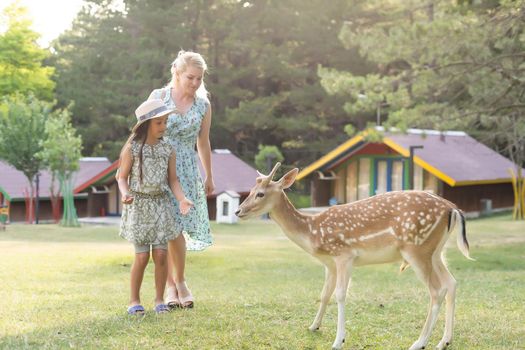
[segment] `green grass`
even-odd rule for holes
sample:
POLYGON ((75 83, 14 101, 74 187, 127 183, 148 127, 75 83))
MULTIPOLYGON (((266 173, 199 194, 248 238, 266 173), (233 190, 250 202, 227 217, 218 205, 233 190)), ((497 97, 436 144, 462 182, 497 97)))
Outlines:
MULTIPOLYGON (((233 225, 212 225, 216 244, 204 252, 188 254, 187 278, 196 298, 196 309, 156 316, 153 312, 153 265, 149 264, 142 290, 142 300, 148 311, 142 320, 125 315, 128 296, 129 270, 133 257, 131 245, 117 237, 117 227, 84 227, 77 230, 50 225, 11 225, 6 232, 0 231, 0 299, 4 301, 0 319, 0 349, 64 349, 68 348, 117 349, 169 348, 174 349, 329 349, 335 336, 337 307, 332 300, 320 331, 315 333, 307 331, 317 309, 323 280, 323 269, 319 264, 285 238, 274 222, 251 221, 233 225)), ((455 246, 455 237, 447 253, 450 268, 459 283, 454 344, 450 349, 525 349, 525 223, 513 221, 507 216, 468 221, 468 234, 475 262, 465 260, 455 246)), ((418 336, 426 314, 428 298, 426 290, 410 269, 402 274, 398 274, 398 265, 389 264, 356 268, 347 300, 347 337, 344 349, 407 349, 418 336)), ((433 348, 442 336, 444 308, 428 347, 433 348)))

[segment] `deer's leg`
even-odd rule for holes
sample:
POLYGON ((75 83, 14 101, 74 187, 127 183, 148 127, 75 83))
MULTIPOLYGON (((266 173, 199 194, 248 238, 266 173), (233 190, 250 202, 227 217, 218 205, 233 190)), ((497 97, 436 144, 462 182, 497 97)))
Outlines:
POLYGON ((319 309, 312 324, 309 328, 310 331, 314 331, 318 330, 321 324, 324 315, 326 310, 327 305, 334 291, 336 283, 336 268, 334 262, 325 262, 325 280, 321 295, 319 309))
POLYGON ((424 325, 418 340, 413 343, 409 350, 415 350, 424 349, 427 344, 438 317, 440 307, 446 293, 446 289, 443 286, 440 277, 439 271, 433 266, 432 259, 425 258, 419 259, 412 255, 406 252, 402 252, 403 257, 410 263, 419 279, 428 287, 430 298, 430 302, 428 314, 424 325))
POLYGON ((457 285, 456 281, 448 269, 440 256, 439 260, 436 264, 437 268, 439 269, 441 280, 447 291, 446 294, 446 310, 445 329, 443 337, 439 343, 436 348, 439 350, 445 349, 451 344, 453 335, 454 316, 455 308, 456 285, 457 285))
POLYGON ((335 260, 337 276, 336 281, 336 291, 335 291, 338 308, 338 317, 336 338, 332 346, 332 349, 341 349, 342 346, 345 340, 345 301, 351 273, 353 258, 343 257, 339 257, 335 260))

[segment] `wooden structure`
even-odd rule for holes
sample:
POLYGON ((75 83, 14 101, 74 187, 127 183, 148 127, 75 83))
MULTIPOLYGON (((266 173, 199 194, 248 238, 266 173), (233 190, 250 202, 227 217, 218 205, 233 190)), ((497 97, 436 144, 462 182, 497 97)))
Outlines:
POLYGON ((511 161, 471 137, 464 132, 409 129, 407 133, 385 133, 379 141, 368 141, 368 131, 361 132, 302 170, 298 175, 297 180, 308 179, 311 183, 312 206, 327 206, 331 198, 338 203, 347 203, 366 198, 376 194, 397 190, 414 189, 431 191, 457 204, 459 208, 475 216, 484 211, 484 205, 490 203, 494 210, 508 209, 513 207, 514 197, 509 169, 517 167, 511 161), (413 164, 410 160, 411 147, 413 151, 413 164))
MULTIPOLYGON (((118 167, 118 160, 112 163, 105 157, 81 158, 79 171, 74 175, 74 199, 78 217, 93 217, 111 215, 120 216, 122 209, 118 187, 114 177, 118 167)), ((215 186, 215 192, 207 198, 209 216, 213 221, 216 216, 216 198, 218 194, 228 191, 238 193, 240 202, 249 194, 250 188, 258 175, 255 169, 227 150, 212 150, 212 162, 215 186)), ((0 161, 0 195, 10 200, 6 201, 10 204, 10 221, 24 221, 25 215, 25 207, 23 190, 29 186, 24 175, 9 165, 0 161)), ((49 189, 51 181, 51 176, 47 171, 43 171, 40 177, 40 183, 39 220, 52 220, 52 209, 49 189)), ((200 172, 203 177, 204 173, 198 160, 200 172)), ((3 203, 0 196, 0 205, 3 203)))

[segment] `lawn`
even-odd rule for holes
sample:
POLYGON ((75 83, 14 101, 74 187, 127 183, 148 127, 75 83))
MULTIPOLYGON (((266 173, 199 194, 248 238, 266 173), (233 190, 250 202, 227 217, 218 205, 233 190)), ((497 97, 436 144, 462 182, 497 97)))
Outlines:
MULTIPOLYGON (((212 225, 216 244, 204 252, 188 254, 187 278, 196 298, 196 307, 192 310, 182 310, 163 315, 153 314, 153 264, 148 266, 142 292, 143 303, 148 311, 143 319, 127 316, 129 270, 133 255, 131 246, 117 236, 117 227, 100 227, 64 228, 53 225, 11 225, 6 232, 0 231, 0 299, 4 301, 0 323, 0 349, 57 349, 74 348, 103 349, 329 349, 335 336, 337 307, 332 299, 320 332, 312 333, 307 330, 317 310, 324 273, 321 266, 289 241, 272 221, 249 221, 234 225, 212 225)), ((470 220, 467 224, 472 256, 478 261, 468 261, 457 251, 454 236, 447 250, 449 266, 459 283, 454 344, 450 349, 525 349, 525 222, 513 222, 507 214, 487 219, 470 220)), ((399 275, 397 264, 356 268, 347 300, 347 337, 344 349, 407 349, 418 336, 426 314, 428 298, 426 290, 410 269, 399 275)), ((443 308, 428 348, 434 347, 440 339, 443 331, 443 308)))

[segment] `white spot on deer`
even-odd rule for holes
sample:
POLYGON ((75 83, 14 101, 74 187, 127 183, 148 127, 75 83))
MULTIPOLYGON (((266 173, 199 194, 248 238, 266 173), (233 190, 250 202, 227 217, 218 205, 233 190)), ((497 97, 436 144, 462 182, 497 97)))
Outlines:
POLYGON ((344 235, 343 234, 339 234, 338 236, 340 240, 344 240, 344 235))
POLYGON ((317 230, 313 230, 310 232, 314 235, 316 235, 318 231, 317 230))

